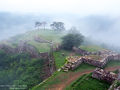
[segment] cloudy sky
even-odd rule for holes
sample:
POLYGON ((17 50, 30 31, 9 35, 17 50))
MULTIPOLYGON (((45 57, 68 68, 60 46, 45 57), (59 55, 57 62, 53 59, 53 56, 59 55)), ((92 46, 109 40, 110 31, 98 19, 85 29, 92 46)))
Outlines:
POLYGON ((0 11, 7 11, 11 12, 26 13, 30 12, 39 13, 37 12, 42 13, 70 13, 77 14, 82 16, 92 14, 104 14, 113 16, 117 16, 120 15, 120 0, 0 0, 0 11))

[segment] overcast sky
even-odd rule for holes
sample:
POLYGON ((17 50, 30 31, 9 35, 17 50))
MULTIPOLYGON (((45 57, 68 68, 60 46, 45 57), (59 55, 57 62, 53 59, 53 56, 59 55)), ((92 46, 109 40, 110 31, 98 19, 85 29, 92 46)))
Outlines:
POLYGON ((27 12, 36 13, 68 13, 75 14, 83 16, 87 15, 96 14, 100 15, 101 14, 103 15, 118 16, 120 15, 120 0, 0 0, 0 11, 5 11, 21 13, 29 13, 27 12))

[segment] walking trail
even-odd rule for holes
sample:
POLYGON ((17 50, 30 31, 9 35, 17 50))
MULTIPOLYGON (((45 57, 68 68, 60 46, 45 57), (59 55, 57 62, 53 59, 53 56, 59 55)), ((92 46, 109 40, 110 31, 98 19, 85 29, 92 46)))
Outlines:
MULTIPOLYGON (((67 87, 66 86, 70 85, 70 83, 71 83, 78 78, 84 74, 89 74, 90 73, 95 69, 91 70, 87 70, 82 72, 78 72, 69 76, 69 78, 63 82, 59 83, 61 84, 57 84, 53 86, 52 87, 52 88, 47 89, 50 90, 63 90, 67 87)), ((120 66, 114 66, 116 67, 110 67, 104 69, 107 71, 113 71, 120 68, 120 66)))

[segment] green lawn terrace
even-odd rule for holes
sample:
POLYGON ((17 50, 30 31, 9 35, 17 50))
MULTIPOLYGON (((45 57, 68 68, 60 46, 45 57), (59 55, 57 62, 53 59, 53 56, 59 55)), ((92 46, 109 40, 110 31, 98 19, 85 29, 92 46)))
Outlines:
POLYGON ((68 86, 67 86, 65 90, 108 90, 108 89, 110 86, 110 84, 100 80, 98 80, 94 78, 92 78, 92 73, 88 74, 85 74, 73 82, 68 86))

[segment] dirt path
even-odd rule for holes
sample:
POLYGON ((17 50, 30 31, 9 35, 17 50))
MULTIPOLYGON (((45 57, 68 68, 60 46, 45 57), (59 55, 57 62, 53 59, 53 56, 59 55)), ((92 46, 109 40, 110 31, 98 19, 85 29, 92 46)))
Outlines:
MULTIPOLYGON (((65 87, 69 85, 70 85, 71 81, 72 82, 81 76, 85 74, 87 74, 91 73, 94 69, 92 70, 87 70, 82 72, 78 72, 73 75, 70 75, 68 80, 66 80, 63 82, 59 84, 54 85, 53 88, 48 89, 50 90, 64 90, 65 87)), ((113 71, 120 68, 120 66, 117 66, 113 67, 105 68, 106 71, 113 71)))

